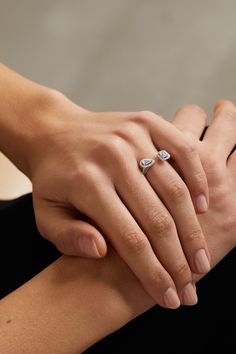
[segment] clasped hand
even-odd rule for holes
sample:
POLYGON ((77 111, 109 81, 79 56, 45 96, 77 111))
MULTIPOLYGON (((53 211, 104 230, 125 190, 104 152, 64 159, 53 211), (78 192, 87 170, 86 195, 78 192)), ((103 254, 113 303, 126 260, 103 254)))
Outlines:
MULTIPOLYGON (((158 304, 166 307, 175 308, 181 304, 195 304, 197 300, 192 273, 205 273, 210 269, 207 245, 196 214, 206 212, 208 208, 208 187, 204 166, 206 158, 199 158, 203 153, 199 147, 199 138, 206 124, 206 114, 197 106, 187 105, 176 113, 172 124, 151 112, 127 113, 92 113, 77 106, 60 94, 56 93, 46 111, 40 111, 37 133, 34 138, 34 144, 29 155, 30 176, 33 183, 33 197, 37 224, 41 234, 54 243, 63 254, 78 256, 101 257, 106 254, 106 242, 110 242, 141 282, 144 288, 158 304), (140 170, 137 162, 144 157, 155 157, 157 150, 165 149, 171 154, 172 162, 157 161, 144 176, 140 170), (197 120, 195 124, 189 134, 188 127, 193 120, 197 120), (94 223, 87 223, 83 215, 90 218, 94 223)), ((229 132, 232 139, 227 138, 225 144, 232 146, 233 132, 229 132)), ((211 156, 216 149, 212 146, 211 156)))

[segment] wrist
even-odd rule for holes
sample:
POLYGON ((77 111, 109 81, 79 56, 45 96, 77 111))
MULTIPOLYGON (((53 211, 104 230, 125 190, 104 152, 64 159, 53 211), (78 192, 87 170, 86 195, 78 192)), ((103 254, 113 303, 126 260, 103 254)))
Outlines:
MULTIPOLYGON (((78 278, 80 282, 86 282, 86 287, 90 286, 91 303, 94 305, 94 310, 89 304, 89 309, 86 309, 86 317, 89 310, 93 316, 100 308, 104 323, 102 327, 106 332, 105 336, 110 332, 122 326, 155 305, 154 301, 145 291, 136 277, 125 262, 120 258, 113 248, 109 247, 106 257, 99 259, 89 259, 77 257, 63 257, 58 261, 57 265, 60 269, 59 273, 66 279, 70 277, 74 279, 74 286, 78 286, 78 278), (96 303, 91 299, 96 295, 96 303)), ((97 326, 101 327, 100 321, 97 326)), ((87 297, 88 304, 89 302, 87 297)))
POLYGON ((117 315, 121 314, 124 310, 123 317, 123 325, 134 318, 146 311, 156 304, 154 301, 146 292, 140 283, 138 279, 123 260, 114 250, 113 248, 109 247, 106 257, 102 260, 104 269, 103 276, 106 281, 114 291, 117 296, 112 299, 116 298, 119 305, 116 312, 117 315))
POLYGON ((27 174, 28 156, 31 150, 31 144, 33 144, 35 135, 38 131, 37 121, 36 117, 40 114, 39 112, 46 109, 52 99, 52 90, 28 80, 2 65, 0 63, 0 146, 0 150, 20 169, 27 174))
MULTIPOLYGON (((113 249, 109 248, 108 253, 105 258, 97 260, 79 258, 75 257, 63 257, 53 264, 55 274, 60 274, 61 281, 58 287, 59 294, 54 297, 62 301, 59 307, 64 306, 67 302, 77 309, 78 321, 83 321, 83 328, 80 328, 80 332, 90 333, 86 340, 85 347, 90 346, 100 339, 106 336, 124 325, 153 306, 154 302, 145 292, 137 279, 123 261, 116 253, 113 249), (82 289, 84 289, 85 302, 82 305, 80 295, 82 289), (71 282, 64 281, 69 278, 71 282), (71 296, 73 290, 75 297, 71 296)), ((53 285, 53 279, 48 280, 53 285)))

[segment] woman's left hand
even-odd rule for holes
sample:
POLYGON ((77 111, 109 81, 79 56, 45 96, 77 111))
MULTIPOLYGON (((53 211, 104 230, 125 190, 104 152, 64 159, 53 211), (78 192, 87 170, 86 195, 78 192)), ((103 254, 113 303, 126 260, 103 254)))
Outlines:
MULTIPOLYGON (((197 299, 192 281, 191 271, 197 273, 205 273, 210 269, 209 256, 205 240, 196 216, 196 211, 206 211, 208 195, 207 180, 197 151, 185 135, 168 122, 151 112, 116 112, 94 113, 77 106, 60 93, 54 93, 55 102, 40 112, 40 119, 34 118, 38 127, 32 148, 29 153, 30 177, 33 183, 33 195, 36 219, 40 233, 55 244, 64 254, 97 257, 106 255, 105 236, 139 279, 145 289, 160 305, 173 308, 179 306, 178 296, 181 302, 189 305, 196 303, 197 299), (170 164, 156 159, 156 166, 152 167, 146 176, 142 175, 137 162, 147 154, 155 156, 156 150, 167 149, 178 166, 182 179, 170 164), (93 226, 80 219, 83 214, 91 218, 97 224, 93 226), (202 207, 202 198, 206 201, 202 207)), ((205 113, 200 117, 205 125, 205 113)))

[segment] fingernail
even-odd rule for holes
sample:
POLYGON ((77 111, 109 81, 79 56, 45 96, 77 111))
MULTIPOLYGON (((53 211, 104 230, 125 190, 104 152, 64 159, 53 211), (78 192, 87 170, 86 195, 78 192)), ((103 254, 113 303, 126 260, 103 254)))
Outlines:
POLYGON ((198 302, 198 298, 196 292, 196 291, 192 283, 188 283, 183 289, 181 293, 181 303, 184 305, 194 305, 198 302))
POLYGON ((205 196, 203 195, 205 194, 203 194, 199 195, 196 199, 196 207, 198 212, 201 213, 205 213, 208 209, 208 204, 205 196))
POLYGON ((195 265, 198 272, 199 273, 207 273, 210 269, 210 264, 208 258, 204 249, 200 249, 196 252, 195 257, 195 265))
POLYGON ((180 305, 180 301, 178 296, 176 292, 172 287, 168 288, 164 295, 164 302, 166 306, 167 307, 171 309, 175 309, 179 307, 180 305))
POLYGON ((95 257, 99 257, 100 259, 101 255, 99 253, 98 249, 94 240, 92 240, 87 237, 80 237, 78 241, 79 243, 79 247, 81 252, 82 251, 86 256, 95 257))

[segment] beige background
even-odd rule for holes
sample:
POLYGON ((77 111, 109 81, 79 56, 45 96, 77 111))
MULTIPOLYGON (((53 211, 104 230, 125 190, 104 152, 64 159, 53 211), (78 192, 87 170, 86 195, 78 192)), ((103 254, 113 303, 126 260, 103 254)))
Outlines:
MULTIPOLYGON (((177 107, 187 102, 200 104, 211 115, 213 104, 218 97, 225 97, 236 101, 236 80, 235 76, 236 56, 236 0, 230 0, 171 0, 74 0, 63 1, 55 0, 8 0, 4 1, 0 0, 0 53, 1 61, 29 78, 58 89, 83 106, 93 110, 134 110, 147 109, 159 112, 169 119, 177 107)), ((0 197, 13 197, 30 190, 30 183, 0 156, 0 197)))

